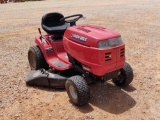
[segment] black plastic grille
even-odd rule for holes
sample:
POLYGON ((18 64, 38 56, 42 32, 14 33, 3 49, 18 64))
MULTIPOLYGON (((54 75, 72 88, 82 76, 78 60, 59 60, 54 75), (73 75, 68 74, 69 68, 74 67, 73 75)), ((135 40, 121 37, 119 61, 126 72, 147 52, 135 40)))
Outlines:
POLYGON ((126 49, 122 48, 120 50, 120 57, 123 57, 125 54, 125 50, 126 49))
POLYGON ((105 52, 105 61, 107 61, 111 60, 111 52, 107 52, 106 54, 105 52))

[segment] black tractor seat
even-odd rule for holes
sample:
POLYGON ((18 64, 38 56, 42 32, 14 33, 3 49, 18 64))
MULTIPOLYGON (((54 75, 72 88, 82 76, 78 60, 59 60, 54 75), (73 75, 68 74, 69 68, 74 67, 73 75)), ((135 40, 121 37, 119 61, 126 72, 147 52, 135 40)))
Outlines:
POLYGON ((70 24, 68 23, 63 22, 65 21, 60 21, 60 19, 64 17, 61 13, 55 12, 51 13, 49 13, 45 14, 42 18, 42 22, 41 23, 43 30, 49 34, 64 34, 64 33, 66 29, 66 28, 70 27, 70 24))

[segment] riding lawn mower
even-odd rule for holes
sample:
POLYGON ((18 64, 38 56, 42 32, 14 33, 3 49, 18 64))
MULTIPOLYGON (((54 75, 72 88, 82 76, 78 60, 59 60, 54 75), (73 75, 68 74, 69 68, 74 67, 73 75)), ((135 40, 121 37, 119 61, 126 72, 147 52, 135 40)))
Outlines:
POLYGON ((120 34, 111 30, 102 27, 90 25, 76 25, 76 21, 77 21, 84 16, 81 14, 77 14, 65 17, 61 13, 55 12, 51 13, 48 13, 43 16, 41 24, 43 29, 47 34, 43 36, 39 27, 39 35, 35 39, 36 46, 30 47, 28 53, 28 59, 31 70, 27 73, 26 80, 25 79, 27 85, 36 86, 36 85, 43 86, 48 86, 56 88, 66 88, 67 93, 72 103, 78 106, 84 105, 89 102, 90 97, 90 93, 89 84, 93 82, 100 81, 106 81, 112 79, 113 83, 119 86, 127 86, 132 82, 133 78, 133 72, 131 66, 125 62, 125 45, 123 42, 120 34))

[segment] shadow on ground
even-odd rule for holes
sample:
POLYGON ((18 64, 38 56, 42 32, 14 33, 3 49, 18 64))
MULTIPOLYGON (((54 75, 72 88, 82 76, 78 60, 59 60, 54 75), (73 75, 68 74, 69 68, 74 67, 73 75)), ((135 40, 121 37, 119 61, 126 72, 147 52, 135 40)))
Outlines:
MULTIPOLYGON (((107 112, 114 114, 120 114, 126 111, 127 111, 136 105, 136 101, 129 95, 125 92, 132 92, 136 90, 133 86, 129 86, 124 88, 121 88, 112 84, 107 82, 103 83, 104 82, 98 82, 98 83, 90 85, 91 93, 91 97, 89 102, 90 103, 84 106, 78 107, 74 105, 80 112, 84 113, 88 113, 94 111, 94 108, 91 106, 95 106, 107 112)), ((38 89, 44 90, 50 92, 65 92, 65 88, 61 89, 46 87, 37 86, 33 86, 33 88, 38 89)), ((71 101, 70 102, 72 105, 71 101)))
POLYGON ((125 112, 126 111, 127 111, 136 105, 136 101, 129 95, 124 91, 131 92, 132 92, 137 89, 133 88, 135 87, 129 86, 125 88, 122 88, 115 86, 112 84, 105 82, 107 83, 99 83, 91 85, 90 84, 91 90, 91 97, 88 105, 84 106, 85 107, 78 108, 81 112, 86 113, 88 113, 94 110, 92 106, 92 105, 97 107, 107 112, 114 114, 120 114, 125 112))

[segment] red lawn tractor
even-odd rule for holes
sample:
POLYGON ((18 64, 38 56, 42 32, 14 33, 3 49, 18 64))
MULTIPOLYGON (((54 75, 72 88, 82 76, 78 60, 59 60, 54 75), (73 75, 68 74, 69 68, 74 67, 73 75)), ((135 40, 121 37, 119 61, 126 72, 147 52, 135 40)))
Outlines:
POLYGON ((42 26, 43 30, 48 34, 42 36, 40 28, 39 31, 40 35, 36 36, 35 40, 36 46, 30 47, 28 54, 28 58, 31 69, 31 71, 27 73, 26 82, 29 85, 34 85, 49 86, 59 88, 65 88, 71 101, 76 105, 80 106, 88 103, 90 96, 90 90, 87 84, 97 81, 104 81, 112 79, 115 84, 119 86, 127 86, 132 82, 133 78, 133 72, 131 66, 125 62, 125 45, 122 40, 121 35, 111 30, 101 27, 89 25, 76 25, 76 21, 77 21, 84 16, 81 14, 77 14, 65 17, 60 13, 55 12, 53 13, 48 13, 42 17, 42 26))

